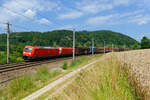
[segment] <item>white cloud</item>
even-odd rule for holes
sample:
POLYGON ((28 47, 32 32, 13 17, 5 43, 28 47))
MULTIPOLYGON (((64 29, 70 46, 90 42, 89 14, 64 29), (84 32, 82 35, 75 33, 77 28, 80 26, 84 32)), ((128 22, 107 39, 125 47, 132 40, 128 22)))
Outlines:
POLYGON ((87 24, 92 25, 96 25, 107 24, 108 21, 116 15, 109 15, 107 16, 99 16, 91 18, 90 17, 87 21, 87 24))
POLYGON ((139 25, 148 24, 146 23, 150 22, 150 15, 146 15, 142 14, 142 15, 140 14, 145 12, 142 10, 136 10, 138 11, 131 12, 121 13, 117 13, 104 16, 100 16, 92 17, 88 19, 87 19, 86 23, 90 25, 113 25, 120 24, 131 23, 135 23, 139 25))
POLYGON ((23 14, 26 16, 30 18, 34 18, 36 16, 36 12, 29 9, 23 14))
POLYGON ((53 11, 52 10, 57 8, 58 6, 58 5, 50 1, 36 0, 7 0, 2 4, 1 5, 2 7, 0 11, 0 21, 6 22, 7 21, 11 21, 17 19, 17 20, 20 19, 24 19, 24 17, 22 15, 24 15, 31 18, 36 19, 37 15, 37 12, 49 11, 53 11), (18 14, 12 13, 14 12, 18 13, 18 14), (23 14, 21 15, 17 15, 19 14, 23 14))
POLYGON ((47 19, 45 18, 43 18, 37 21, 41 24, 52 24, 52 22, 51 22, 47 19))
POLYGON ((118 17, 127 17, 131 16, 142 13, 145 11, 143 10, 137 10, 133 12, 122 13, 124 14, 118 14, 118 17))
POLYGON ((113 3, 115 5, 129 5, 130 2, 131 4, 131 0, 114 0, 113 3))
POLYGON ((149 21, 150 23, 150 15, 138 15, 136 16, 130 17, 128 20, 129 23, 135 23, 139 25, 143 25, 148 23, 149 21))
POLYGON ((76 4, 76 8, 80 10, 85 13, 91 13, 95 14, 105 10, 109 10, 113 8, 113 5, 112 4, 107 2, 109 0, 82 0, 82 2, 77 2, 76 4))
POLYGON ((64 25, 66 26, 62 26, 55 30, 60 30, 65 29, 69 30, 73 29, 74 25, 64 25))
POLYGON ((84 12, 91 13, 96 13, 106 10, 112 9, 112 5, 108 4, 107 5, 103 5, 91 4, 92 5, 88 5, 80 7, 79 9, 84 12))
POLYGON ((83 12, 85 13, 83 14, 91 13, 95 14, 103 11, 110 10, 116 7, 116 6, 123 5, 128 5, 134 3, 132 2, 136 0, 83 0, 81 1, 76 3, 76 9, 78 9, 82 11, 83 12))
POLYGON ((57 17, 60 19, 75 19, 80 17, 84 14, 81 12, 76 11, 72 11, 64 14, 61 14, 57 17))

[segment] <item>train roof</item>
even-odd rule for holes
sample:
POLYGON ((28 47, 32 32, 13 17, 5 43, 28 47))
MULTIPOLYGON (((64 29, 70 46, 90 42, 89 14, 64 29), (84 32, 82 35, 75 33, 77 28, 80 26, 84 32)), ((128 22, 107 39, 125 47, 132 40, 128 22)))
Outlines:
POLYGON ((70 47, 56 47, 44 46, 24 46, 27 48, 32 48, 45 49, 55 49, 60 48, 73 49, 70 47))
POLYGON ((73 48, 71 47, 56 47, 59 48, 73 48))
POLYGON ((54 47, 48 47, 42 46, 38 46, 39 49, 57 49, 54 47))
POLYGON ((55 47, 42 46, 24 46, 27 48, 32 48, 30 47, 34 48, 35 47, 41 49, 55 49, 55 47))

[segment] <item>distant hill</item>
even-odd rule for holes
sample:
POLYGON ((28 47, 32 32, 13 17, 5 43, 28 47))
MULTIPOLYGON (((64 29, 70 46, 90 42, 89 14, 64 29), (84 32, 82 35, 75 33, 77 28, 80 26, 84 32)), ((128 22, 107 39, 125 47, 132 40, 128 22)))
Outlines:
MULTIPOLYGON (((21 45, 21 47, 25 46, 26 45, 31 45, 36 46, 34 45, 41 46, 65 46, 69 47, 72 46, 72 31, 68 30, 54 30, 56 31, 44 32, 23 32, 11 33, 10 38, 10 43, 12 47, 14 46, 21 45)), ((96 47, 97 46, 103 46, 103 41, 106 41, 106 45, 109 47, 111 47, 112 43, 117 47, 123 47, 125 44, 128 48, 129 47, 138 42, 136 40, 128 36, 124 35, 120 33, 107 30, 102 30, 100 31, 80 31, 76 32, 76 46, 91 46, 92 36, 94 39, 96 47)), ((1 34, 0 37, 0 49, 4 49, 6 45, 6 34, 1 34)))

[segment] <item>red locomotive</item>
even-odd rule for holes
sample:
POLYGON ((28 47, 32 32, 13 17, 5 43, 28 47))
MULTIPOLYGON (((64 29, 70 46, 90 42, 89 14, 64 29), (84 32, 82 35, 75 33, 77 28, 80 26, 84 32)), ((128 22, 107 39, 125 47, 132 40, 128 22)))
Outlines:
POLYGON ((42 58, 52 57, 56 56, 54 57, 59 56, 64 56, 71 55, 73 51, 73 49, 72 48, 58 47, 57 48, 53 47, 47 47, 33 46, 25 46, 23 53, 23 56, 24 60, 32 60, 42 58))

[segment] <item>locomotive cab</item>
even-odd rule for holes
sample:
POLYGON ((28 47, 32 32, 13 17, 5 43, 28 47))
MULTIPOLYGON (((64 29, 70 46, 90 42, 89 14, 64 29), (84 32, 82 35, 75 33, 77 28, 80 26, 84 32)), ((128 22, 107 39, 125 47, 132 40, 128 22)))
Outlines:
POLYGON ((32 59, 33 53, 33 47, 31 46, 26 46, 23 51, 23 58, 24 60, 28 60, 32 59))

